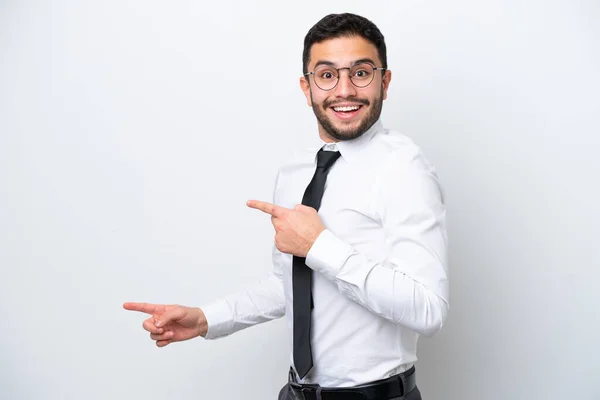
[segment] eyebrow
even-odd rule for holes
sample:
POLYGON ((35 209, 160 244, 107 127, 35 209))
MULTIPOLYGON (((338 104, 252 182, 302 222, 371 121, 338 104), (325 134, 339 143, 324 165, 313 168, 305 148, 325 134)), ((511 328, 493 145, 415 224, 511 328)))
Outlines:
MULTIPOLYGON (((370 63, 374 65, 376 65, 375 61, 370 58, 360 58, 362 59, 355 60, 349 65, 352 66, 362 63, 366 63, 364 62, 370 63)), ((336 64, 330 61, 326 60, 321 60, 317 61, 314 67, 315 68, 319 67, 321 65, 331 66, 335 67, 337 65, 336 64)))

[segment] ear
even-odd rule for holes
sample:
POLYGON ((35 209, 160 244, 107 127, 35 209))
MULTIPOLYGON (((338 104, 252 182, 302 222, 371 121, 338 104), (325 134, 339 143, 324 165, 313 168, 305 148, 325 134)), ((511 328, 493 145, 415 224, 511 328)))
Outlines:
POLYGON ((304 77, 301 77, 299 82, 300 84, 301 89, 303 92, 306 98, 308 106, 312 107, 312 103, 310 87, 310 83, 309 83, 307 78, 303 76, 304 77))
POLYGON ((384 73, 383 80, 382 78, 383 92, 383 99, 385 100, 387 97, 387 93, 392 77, 392 73, 390 70, 386 70, 384 73))

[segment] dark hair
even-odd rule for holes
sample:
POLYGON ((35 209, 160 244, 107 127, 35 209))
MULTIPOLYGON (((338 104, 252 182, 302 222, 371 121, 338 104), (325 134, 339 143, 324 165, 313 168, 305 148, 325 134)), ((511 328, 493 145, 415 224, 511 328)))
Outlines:
POLYGON ((319 21, 309 30, 304 39, 303 60, 303 73, 307 73, 307 70, 310 57, 310 52, 313 44, 321 42, 330 39, 353 36, 360 36, 373 44, 377 49, 379 57, 382 63, 382 67, 387 68, 387 55, 384 37, 377 26, 369 20, 361 16, 350 13, 343 13, 341 14, 330 14, 326 16, 319 21))

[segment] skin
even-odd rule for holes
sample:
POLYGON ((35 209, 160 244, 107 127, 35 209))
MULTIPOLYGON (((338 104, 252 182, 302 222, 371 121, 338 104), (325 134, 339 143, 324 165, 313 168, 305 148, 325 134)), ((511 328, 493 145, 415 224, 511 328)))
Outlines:
MULTIPOLYGON (((382 103, 387 97, 387 92, 392 76, 391 71, 387 70, 383 73, 379 70, 374 72, 375 76, 370 85, 364 88, 358 88, 353 85, 348 75, 348 70, 342 70, 336 87, 329 91, 323 91, 314 84, 312 76, 300 77, 300 86, 306 98, 308 106, 312 107, 318 122, 318 128, 321 139, 326 142, 332 142, 356 138, 366 131, 379 117, 382 103), (332 109, 333 105, 352 105, 363 105, 357 115, 350 120, 340 119, 332 109)), ((310 58, 307 70, 312 72, 316 66, 324 62, 331 62, 337 68, 350 66, 358 60, 365 59, 372 60, 376 67, 382 67, 376 47, 364 38, 355 36, 337 38, 314 44, 311 49, 310 58)))
MULTIPOLYGON (((382 102, 387 98, 387 92, 391 78, 391 71, 386 70, 382 76, 381 70, 376 72, 372 83, 363 89, 353 85, 348 75, 348 70, 341 70, 338 85, 330 91, 323 91, 311 82, 312 78, 300 77, 300 85, 309 106, 313 108, 318 121, 319 135, 324 142, 353 139, 363 134, 379 117, 382 102), (351 119, 342 119, 337 116, 331 107, 341 105, 362 104, 356 116, 351 119)), ((315 209, 300 204, 291 209, 284 208, 264 201, 249 200, 247 206, 270 215, 275 231, 275 244, 280 251, 298 256, 305 257, 317 238, 325 228, 315 209)), ((308 71, 313 71, 317 64, 323 62, 332 62, 337 68, 349 66, 358 60, 367 59, 373 60, 377 68, 381 66, 376 47, 361 37, 352 36, 332 39, 312 45, 308 71)))
POLYGON ((205 336, 208 330, 207 322, 203 311, 199 308, 194 308, 178 305, 168 305, 144 303, 128 302, 122 305, 127 310, 141 312, 151 316, 143 321, 142 328, 150 333, 150 338, 155 341, 158 347, 163 347, 173 342, 184 341, 200 336, 205 336))
MULTIPOLYGON (((341 70, 338 85, 330 91, 323 91, 312 82, 312 77, 300 77, 300 86, 306 98, 308 106, 312 107, 317 119, 319 135, 322 140, 329 143, 344 140, 350 140, 363 134, 379 117, 382 102, 387 98, 387 92, 391 78, 391 71, 376 71, 373 82, 365 88, 358 88, 350 81, 347 70, 341 70), (331 108, 336 105, 356 105, 362 106, 356 115, 350 119, 341 119, 331 108)), ((270 215, 275 232, 275 244, 281 252, 305 258, 316 239, 326 229, 315 209, 299 204, 290 209, 257 200, 248 200, 247 206, 270 215)), ((184 341, 200 336, 204 337, 208 330, 207 321, 202 309, 175 305, 128 302, 123 304, 124 309, 143 313, 150 316, 142 322, 142 328, 150 333, 150 337, 159 348, 174 342, 184 341)), ((308 71, 312 71, 319 62, 332 62, 337 68, 351 66, 358 59, 372 59, 376 67, 381 67, 376 47, 361 37, 354 36, 331 39, 312 45, 308 71)))

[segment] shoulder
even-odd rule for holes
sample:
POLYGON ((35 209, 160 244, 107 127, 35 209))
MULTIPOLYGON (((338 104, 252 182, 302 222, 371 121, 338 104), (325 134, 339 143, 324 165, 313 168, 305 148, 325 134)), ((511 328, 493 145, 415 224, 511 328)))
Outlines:
POLYGON ((444 202, 444 190, 435 167, 430 161, 421 147, 410 137, 395 130, 387 130, 373 137, 374 153, 379 155, 376 182, 380 194, 388 196, 396 201, 401 198, 406 199, 410 198, 426 201, 444 202))
POLYGON ((434 166, 430 163, 421 146, 416 143, 414 139, 407 135, 395 130, 389 129, 384 129, 372 138, 370 155, 374 160, 378 160, 379 166, 384 170, 380 172, 388 172, 394 174, 404 173, 414 171, 430 172, 435 173, 434 166))

